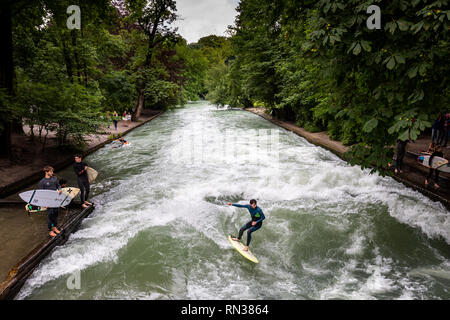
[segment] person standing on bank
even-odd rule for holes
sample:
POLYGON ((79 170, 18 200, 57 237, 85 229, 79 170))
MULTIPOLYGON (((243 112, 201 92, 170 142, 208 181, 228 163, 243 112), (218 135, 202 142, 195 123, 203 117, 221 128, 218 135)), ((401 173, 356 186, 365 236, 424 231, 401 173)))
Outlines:
MULTIPOLYGON (((51 166, 47 166, 42 169, 45 173, 45 177, 40 181, 38 185, 38 189, 43 190, 54 190, 61 194, 62 190, 60 185, 57 180, 57 178, 53 176, 54 170, 51 166)), ((61 232, 57 229, 57 225, 59 210, 59 208, 47 208, 48 218, 48 222, 49 236, 54 237, 61 232)))
POLYGON ((431 142, 433 143, 440 144, 441 136, 443 137, 444 121, 444 116, 442 112, 441 112, 435 120, 432 126, 432 133, 431 142))
POLYGON ((243 249, 244 251, 248 251, 249 246, 251 239, 251 233, 257 231, 262 227, 262 223, 265 218, 262 209, 257 206, 257 201, 253 199, 250 201, 250 205, 244 205, 228 203, 228 205, 237 207, 242 208, 246 208, 249 210, 252 220, 247 223, 240 229, 239 234, 237 238, 233 236, 231 238, 235 241, 240 241, 245 230, 249 229, 247 235, 247 241, 246 245, 243 249))
POLYGON ((433 153, 431 155, 429 159, 429 163, 428 164, 430 168, 428 176, 426 177, 425 184, 426 188, 429 184, 429 180, 433 178, 433 173, 434 175, 434 188, 437 189, 439 188, 439 171, 437 168, 433 168, 431 167, 432 161, 434 157, 439 157, 443 158, 444 156, 442 150, 442 146, 437 146, 433 153))
POLYGON ((88 165, 86 163, 82 162, 82 157, 80 154, 76 154, 74 158, 75 158, 75 162, 73 166, 75 172, 77 176, 77 180, 80 191, 81 202, 83 208, 87 208, 87 207, 92 205, 93 204, 87 201, 87 200, 89 196, 90 189, 90 185, 88 177, 87 172, 88 165))
POLYGON ((117 112, 115 110, 113 113, 113 118, 112 116, 114 126, 116 131, 117 131, 118 127, 119 116, 117 112))
POLYGON ((395 174, 402 173, 403 173, 402 169, 403 165, 403 160, 406 153, 406 148, 407 144, 411 141, 410 130, 408 132, 408 139, 404 141, 398 138, 397 141, 397 150, 395 160, 395 168, 394 170, 395 174))

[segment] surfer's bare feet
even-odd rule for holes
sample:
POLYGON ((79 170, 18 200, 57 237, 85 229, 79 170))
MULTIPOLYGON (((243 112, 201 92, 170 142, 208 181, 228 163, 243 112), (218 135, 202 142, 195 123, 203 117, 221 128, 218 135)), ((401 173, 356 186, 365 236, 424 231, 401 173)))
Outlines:
POLYGON ((52 237, 55 237, 57 234, 52 231, 48 234, 52 237))
POLYGON ((232 237, 231 239, 235 241, 241 241, 237 238, 232 237))
POLYGON ((88 208, 88 206, 87 205, 83 203, 82 206, 84 208, 88 208))
POLYGON ((248 251, 248 248, 250 247, 246 246, 242 249, 244 251, 248 251))
POLYGON ((55 226, 52 231, 57 234, 60 234, 60 232, 55 226))
POLYGON ((89 206, 93 206, 91 205, 93 204, 87 201, 85 201, 85 204, 89 206))

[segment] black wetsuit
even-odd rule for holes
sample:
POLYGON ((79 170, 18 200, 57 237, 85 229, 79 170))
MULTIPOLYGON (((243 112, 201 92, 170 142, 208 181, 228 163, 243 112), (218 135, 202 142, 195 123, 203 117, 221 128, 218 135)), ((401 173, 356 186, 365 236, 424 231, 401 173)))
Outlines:
POLYGON ((88 165, 86 163, 82 162, 79 163, 75 162, 73 166, 75 172, 77 176, 77 181, 80 191, 81 202, 82 204, 86 201, 88 200, 90 189, 90 185, 87 173, 85 169, 88 165))
POLYGON ((428 175, 426 179, 429 180, 433 175, 434 172, 435 176, 434 181, 437 185, 439 181, 439 170, 437 169, 431 168, 432 161, 434 157, 442 157, 443 159, 443 153, 438 151, 436 151, 430 156, 429 161, 430 170, 428 175))
MULTIPOLYGON (((59 190, 62 188, 61 187, 56 178, 57 177, 52 177, 48 179, 44 177, 39 183, 38 185, 38 189, 42 190, 59 190)), ((48 215, 48 228, 50 232, 53 228, 53 227, 57 227, 57 224, 59 212, 59 208, 49 208, 47 209, 48 215)))
POLYGON ((397 154, 396 159, 395 166, 398 170, 402 170, 403 165, 403 161, 406 151, 406 145, 407 145, 409 141, 408 140, 404 141, 397 139, 397 154))
POLYGON ((240 229, 238 239, 240 240, 242 237, 244 231, 248 229, 247 238, 247 242, 246 246, 250 246, 249 245, 251 241, 251 236, 252 232, 254 232, 258 230, 262 227, 263 221, 265 217, 261 208, 257 207, 254 209, 249 205, 232 204, 232 207, 233 206, 241 208, 247 208, 251 216, 252 220, 247 223, 240 229), (252 224, 253 222, 257 223, 253 226, 252 224))

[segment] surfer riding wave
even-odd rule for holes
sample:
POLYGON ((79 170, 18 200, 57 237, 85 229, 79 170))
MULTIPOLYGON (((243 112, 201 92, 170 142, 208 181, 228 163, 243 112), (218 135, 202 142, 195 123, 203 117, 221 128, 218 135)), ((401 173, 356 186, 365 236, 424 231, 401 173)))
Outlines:
POLYGON ((257 207, 257 201, 253 199, 250 201, 250 205, 244 205, 228 203, 228 205, 237 207, 242 208, 247 208, 251 216, 252 220, 247 223, 239 230, 239 234, 237 238, 233 236, 231 238, 235 241, 240 241, 244 232, 244 231, 248 229, 247 236, 247 241, 246 245, 243 249, 244 251, 248 251, 249 245, 251 241, 251 234, 256 231, 260 229, 265 218, 264 214, 261 208, 257 207))

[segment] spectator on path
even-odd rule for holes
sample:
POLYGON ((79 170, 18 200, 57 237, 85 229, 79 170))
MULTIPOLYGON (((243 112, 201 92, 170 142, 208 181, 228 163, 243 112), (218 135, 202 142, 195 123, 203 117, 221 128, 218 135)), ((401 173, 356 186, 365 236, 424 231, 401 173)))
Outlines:
POLYGON ((400 139, 397 139, 397 151, 395 159, 395 168, 394 170, 395 174, 402 173, 403 173, 402 169, 403 165, 403 160, 406 153, 406 147, 409 141, 409 139, 404 141, 400 139))
POLYGON ((403 173, 402 169, 403 165, 403 160, 406 153, 406 147, 409 142, 411 142, 410 129, 408 132, 408 139, 404 141, 398 138, 397 141, 397 149, 396 153, 394 157, 395 163, 395 168, 394 170, 395 174, 402 173, 403 173))
POLYGON ((115 128, 116 132, 117 131, 117 127, 119 119, 118 118, 119 116, 117 112, 115 111, 114 110, 113 117, 113 121, 115 128))
POLYGON ((431 168, 432 161, 434 157, 441 157, 443 158, 442 146, 437 146, 435 151, 432 154, 429 159, 429 163, 430 169, 429 173, 425 181, 425 186, 427 187, 429 183, 429 181, 433 176, 434 173, 434 188, 437 189, 439 188, 439 184, 438 186, 439 180, 439 173, 440 173, 438 169, 431 168))
POLYGON ((443 125, 443 130, 441 134, 440 140, 438 143, 438 145, 440 145, 444 147, 447 147, 449 131, 450 121, 450 114, 447 113, 444 118, 443 125))
POLYGON ((436 138, 436 143, 439 144, 440 137, 443 130, 444 120, 444 115, 441 113, 440 112, 438 116, 435 120, 432 127, 432 133, 431 142, 434 143, 436 138))

